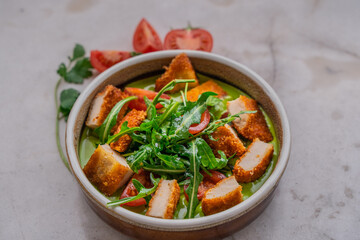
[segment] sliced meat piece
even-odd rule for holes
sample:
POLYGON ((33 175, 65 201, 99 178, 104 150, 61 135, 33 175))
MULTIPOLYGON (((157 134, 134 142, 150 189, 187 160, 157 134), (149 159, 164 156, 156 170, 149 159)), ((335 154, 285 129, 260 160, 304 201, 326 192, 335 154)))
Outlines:
POLYGON ((109 145, 105 144, 106 145, 99 145, 84 168, 83 170, 85 174, 91 183, 97 187, 101 192, 110 197, 113 194, 128 181, 133 174, 133 172, 128 165, 125 158, 124 158, 118 153, 112 150, 109 145))
MULTIPOLYGON (((146 111, 144 111, 133 109, 124 117, 118 127, 114 133, 115 134, 119 133, 121 129, 122 124, 127 121, 128 125, 127 126, 131 128, 140 126, 141 123, 145 120, 146 116, 146 111)), ((111 148, 119 152, 125 152, 128 148, 130 145, 132 141, 131 137, 129 135, 125 135, 121 137, 117 140, 117 141, 110 144, 111 148)))
POLYGON ((207 191, 202 201, 202 209, 205 215, 209 215, 217 213, 223 211, 232 207, 236 205, 242 201, 242 187, 239 185, 234 176, 232 176, 218 182, 215 186, 207 191))
MULTIPOLYGON (((194 70, 189 59, 185 53, 183 53, 178 55, 173 59, 168 68, 165 67, 166 70, 164 74, 156 80, 155 89, 157 92, 161 90, 164 86, 170 82, 175 79, 195 79, 196 81, 197 82, 187 84, 189 88, 192 88, 198 86, 198 81, 194 70)), ((169 93, 174 93, 179 91, 180 90, 185 88, 185 83, 178 83, 180 84, 176 84, 174 88, 170 91, 167 92, 169 93)))
POLYGON ((272 144, 264 142, 256 138, 253 143, 249 146, 245 154, 241 158, 237 160, 236 164, 235 164, 233 172, 236 177, 237 181, 245 183, 247 182, 251 182, 256 180, 263 175, 266 169, 269 164, 272 157, 274 148, 272 144))
POLYGON ((233 122, 235 128, 239 134, 248 139, 253 140, 257 138, 263 141, 268 142, 272 141, 273 138, 269 129, 267 125, 264 117, 255 100, 248 98, 245 96, 240 96, 239 98, 232 101, 227 102, 228 111, 231 115, 239 113, 241 111, 251 110, 255 110, 258 112, 251 114, 242 114, 240 118, 235 119, 233 122))
POLYGON ((159 184, 157 189, 149 204, 149 208, 146 214, 148 216, 166 219, 172 219, 177 206, 178 201, 180 196, 180 188, 176 180, 164 180, 162 179, 159 184))
MULTIPOLYGON (((93 129, 98 127, 102 124, 113 107, 121 100, 129 96, 128 94, 123 92, 119 89, 111 85, 107 85, 103 91, 97 94, 92 102, 86 123, 86 126, 93 129)), ((117 122, 120 122, 124 115, 127 109, 127 104, 119 111, 117 122)))
POLYGON ((200 95, 205 92, 213 92, 219 94, 215 97, 221 98, 225 97, 227 94, 217 83, 212 80, 210 80, 188 91, 187 96, 187 100, 188 100, 192 102, 198 101, 197 100, 199 96, 200 95))
POLYGON ((240 157, 246 150, 242 142, 239 138, 236 132, 227 124, 223 126, 218 128, 215 132, 211 134, 213 138, 217 140, 217 141, 210 140, 210 139, 207 135, 203 137, 205 140, 213 150, 213 154, 214 153, 216 157, 220 157, 220 154, 218 152, 219 149, 225 153, 226 157, 230 157, 234 155, 234 154, 238 157, 240 157))

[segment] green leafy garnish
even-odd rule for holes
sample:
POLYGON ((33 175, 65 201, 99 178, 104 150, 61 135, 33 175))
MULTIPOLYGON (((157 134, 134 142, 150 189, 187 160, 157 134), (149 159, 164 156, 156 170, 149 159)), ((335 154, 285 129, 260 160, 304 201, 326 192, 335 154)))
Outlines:
POLYGON ((138 192, 138 195, 131 197, 129 197, 123 198, 119 200, 113 201, 107 203, 107 206, 115 206, 130 202, 144 197, 148 204, 148 201, 151 199, 148 197, 152 197, 150 195, 155 192, 161 179, 159 177, 158 179, 154 178, 153 174, 151 172, 150 177, 150 178, 154 186, 153 187, 148 189, 143 186, 140 182, 135 179, 132 180, 133 183, 138 192))
POLYGON ((90 63, 89 58, 85 57, 85 50, 83 46, 79 44, 76 44, 73 50, 72 56, 67 57, 69 61, 66 66, 65 63, 61 63, 57 69, 57 73, 60 77, 57 82, 55 86, 54 96, 55 100, 56 111, 56 139, 58 151, 61 158, 66 167, 69 169, 69 166, 61 145, 60 140, 59 127, 60 119, 63 117, 66 121, 75 102, 80 93, 76 90, 72 88, 66 89, 61 92, 60 97, 60 104, 59 106, 58 91, 59 87, 63 80, 69 83, 74 83, 78 84, 83 83, 84 79, 93 76, 91 71, 92 67, 90 63))

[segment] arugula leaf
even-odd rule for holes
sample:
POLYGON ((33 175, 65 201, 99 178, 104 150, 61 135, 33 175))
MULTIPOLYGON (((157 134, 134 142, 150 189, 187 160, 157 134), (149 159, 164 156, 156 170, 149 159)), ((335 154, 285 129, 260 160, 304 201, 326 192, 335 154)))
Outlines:
POLYGON ((80 94, 80 92, 75 89, 71 88, 70 88, 62 91, 60 95, 60 105, 59 109, 61 113, 62 113, 66 120, 69 115, 72 108, 75 102, 80 94))
POLYGON ((200 165, 200 161, 198 158, 198 151, 195 140, 191 141, 189 145, 191 153, 190 162, 190 167, 188 171, 188 175, 190 176, 190 184, 189 184, 187 189, 186 190, 187 195, 189 196, 189 200, 188 209, 186 217, 189 218, 193 218, 194 216, 195 209, 198 203, 197 193, 198 191, 198 187, 203 177, 200 173, 199 171, 200 165))
POLYGON ((107 141, 109 134, 112 128, 116 125, 117 117, 119 112, 126 103, 137 98, 136 96, 130 96, 118 102, 112 109, 105 120, 100 127, 97 128, 93 131, 99 136, 101 142, 104 143, 107 141))
POLYGON ((217 163, 215 156, 212 151, 211 147, 206 143, 204 139, 200 138, 196 138, 195 140, 195 144, 198 150, 197 155, 198 158, 203 166, 210 169, 214 169, 217 165, 216 163, 217 163))
POLYGON ((208 109, 210 113, 215 120, 220 119, 223 114, 227 112, 227 102, 232 99, 230 96, 226 96, 225 98, 221 99, 215 96, 210 96, 207 100, 206 104, 209 106, 209 109, 208 109))
POLYGON ((128 164, 133 171, 137 173, 139 169, 141 169, 143 166, 145 161, 150 158, 152 157, 153 151, 152 147, 149 145, 142 145, 139 149, 138 151, 126 158, 128 164))
POLYGON ((170 82, 162 88, 154 98, 152 102, 154 106, 157 104, 159 99, 164 92, 172 90, 175 86, 176 84, 181 83, 190 83, 195 82, 195 79, 176 79, 170 82))
POLYGON ((150 178, 154 186, 153 187, 148 189, 146 188, 139 182, 135 179, 132 180, 136 189, 138 190, 138 195, 131 197, 127 197, 119 200, 113 201, 107 203, 107 206, 115 206, 130 202, 144 197, 148 204, 149 199, 150 195, 155 192, 161 179, 159 177, 158 179, 154 178, 153 174, 151 172, 150 177, 150 178))
POLYGON ((72 61, 73 61, 79 58, 84 57, 85 53, 85 50, 83 46, 79 44, 76 44, 73 50, 73 55, 71 59, 69 60, 72 61))
POLYGON ((88 77, 92 76, 92 72, 90 71, 92 68, 89 58, 84 58, 79 60, 75 63, 75 65, 70 69, 72 70, 68 71, 64 77, 65 81, 69 82, 70 83, 77 83, 75 84, 83 83, 84 78, 88 78, 88 77))
POLYGON ((186 171, 186 169, 170 169, 163 166, 153 165, 144 163, 143 169, 148 171, 155 172, 161 174, 161 173, 164 174, 164 173, 169 174, 178 174, 185 173, 186 171))
POLYGON ((180 159, 178 156, 174 155, 160 154, 156 154, 157 157, 167 166, 173 169, 178 169, 185 170, 185 168, 184 164, 180 159))

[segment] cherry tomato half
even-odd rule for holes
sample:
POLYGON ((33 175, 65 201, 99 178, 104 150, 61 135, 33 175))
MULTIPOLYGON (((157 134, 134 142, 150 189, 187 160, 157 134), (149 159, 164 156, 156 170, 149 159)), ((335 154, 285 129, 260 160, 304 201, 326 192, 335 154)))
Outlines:
MULTIPOLYGON (((213 170, 208 171, 212 174, 211 176, 206 173, 207 172, 201 171, 201 173, 203 176, 203 181, 199 184, 197 196, 199 201, 201 201, 204 196, 205 192, 209 189, 215 186, 217 182, 218 182, 221 180, 226 178, 226 176, 220 172, 213 170)), ((188 196, 186 192, 187 191, 184 191, 185 196, 188 201, 188 196)), ((188 189, 188 185, 184 185, 184 190, 188 189)))
MULTIPOLYGON (((148 97, 150 100, 154 99, 157 94, 158 93, 153 91, 137 88, 126 87, 125 90, 129 95, 138 97, 138 99, 130 101, 129 104, 129 108, 139 110, 143 110, 144 112, 147 108, 144 100, 144 96, 148 97)), ((166 99, 170 99, 170 96, 165 94, 162 94, 160 98, 166 99)), ((156 103, 156 108, 158 109, 163 107, 159 102, 157 105, 156 103)))
POLYGON ((199 124, 192 124, 189 128, 189 133, 194 134, 198 133, 205 129, 209 123, 210 121, 210 114, 208 110, 205 110, 203 114, 201 116, 201 120, 199 124))
POLYGON ((164 49, 182 49, 199 50, 211 52, 213 45, 213 39, 211 34, 207 31, 199 28, 195 29, 189 27, 185 29, 179 29, 171 30, 166 36, 164 42, 164 49))
POLYGON ((139 52, 144 53, 162 50, 163 48, 162 43, 157 33, 147 20, 143 18, 138 25, 135 31, 133 38, 133 46, 135 50, 135 51, 139 52))
POLYGON ((97 71, 102 72, 119 62, 120 62, 131 57, 131 53, 126 51, 118 51, 108 50, 104 51, 92 50, 90 56, 90 60, 91 64, 97 71))
MULTIPOLYGON (((138 173, 133 175, 133 176, 127 185, 120 197, 120 199, 122 199, 126 197, 129 197, 136 196, 138 193, 132 181, 132 179, 135 179, 139 181, 145 188, 149 188, 153 186, 152 185, 150 178, 149 172, 145 171, 146 170, 140 169, 138 173)), ((134 207, 137 206, 145 205, 147 201, 143 198, 141 198, 136 200, 123 204, 122 205, 134 207)))

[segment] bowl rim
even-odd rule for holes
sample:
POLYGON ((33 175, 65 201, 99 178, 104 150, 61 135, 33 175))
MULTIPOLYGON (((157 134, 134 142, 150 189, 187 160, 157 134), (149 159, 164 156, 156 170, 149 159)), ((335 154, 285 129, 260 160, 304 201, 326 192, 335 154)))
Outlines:
POLYGON ((96 202, 101 206, 103 210, 115 217, 131 224, 152 229, 172 231, 185 231, 191 229, 201 229, 219 225, 237 218, 253 209, 269 195, 276 187, 287 165, 290 153, 291 140, 289 123, 286 112, 278 96, 269 84, 259 75, 247 67, 235 61, 217 54, 200 51, 186 50, 165 50, 141 55, 119 63, 100 74, 85 88, 78 98, 72 109, 67 122, 65 141, 66 141, 66 150, 70 167, 73 174, 82 188, 92 200, 96 202), (257 83, 269 97, 278 111, 283 132, 283 142, 281 152, 276 166, 270 176, 262 186, 250 197, 241 203, 225 211, 212 215, 199 218, 189 219, 162 219, 149 217, 133 212, 121 207, 107 208, 106 204, 109 200, 98 191, 90 182, 85 175, 80 165, 75 147, 75 139, 73 135, 77 116, 84 102, 94 90, 105 80, 120 70, 136 64, 153 60, 174 57, 180 53, 186 53, 191 58, 197 58, 209 60, 226 65, 242 73, 257 83))

